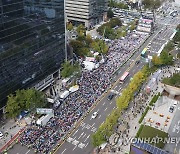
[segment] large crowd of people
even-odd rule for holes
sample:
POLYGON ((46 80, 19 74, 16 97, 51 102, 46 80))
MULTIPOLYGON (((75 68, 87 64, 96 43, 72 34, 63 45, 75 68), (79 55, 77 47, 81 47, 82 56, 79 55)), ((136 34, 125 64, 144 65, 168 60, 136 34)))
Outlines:
POLYGON ((113 72, 130 57, 133 53, 144 41, 148 36, 148 34, 139 34, 134 32, 129 34, 123 39, 116 40, 112 40, 107 57, 106 61, 96 69, 89 71, 83 71, 81 76, 77 82, 79 86, 79 90, 71 94, 67 97, 59 108, 55 110, 55 117, 50 119, 46 126, 31 126, 22 134, 20 139, 20 143, 36 150, 37 152, 46 153, 53 148, 59 139, 60 141, 64 135, 71 129, 74 123, 80 119, 80 118, 93 104, 105 91, 111 84, 111 77, 113 72))

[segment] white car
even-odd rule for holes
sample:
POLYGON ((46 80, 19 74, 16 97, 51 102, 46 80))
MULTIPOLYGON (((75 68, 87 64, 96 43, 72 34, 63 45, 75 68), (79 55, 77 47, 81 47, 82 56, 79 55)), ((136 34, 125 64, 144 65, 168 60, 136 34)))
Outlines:
POLYGON ((98 112, 94 112, 91 117, 93 119, 94 119, 98 116, 98 112))
POLYGON ((4 136, 2 132, 0 132, 0 138, 1 140, 4 136))

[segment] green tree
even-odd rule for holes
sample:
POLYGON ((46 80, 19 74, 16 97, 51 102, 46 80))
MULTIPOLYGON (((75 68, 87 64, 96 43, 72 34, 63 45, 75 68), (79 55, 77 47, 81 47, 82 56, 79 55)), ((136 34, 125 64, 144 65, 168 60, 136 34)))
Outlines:
POLYGON ((160 59, 161 59, 163 65, 172 65, 173 63, 173 56, 172 55, 168 55, 170 54, 166 51, 162 51, 160 55, 160 59))
POLYGON ((68 24, 67 22, 67 30, 69 30, 69 31, 73 30, 73 25, 70 21, 68 24))
POLYGON ((7 115, 8 117, 13 118, 17 117, 20 113, 21 111, 26 110, 31 111, 36 108, 39 107, 44 107, 46 105, 46 101, 45 96, 43 93, 38 91, 34 89, 29 89, 25 90, 23 89, 21 90, 17 90, 15 93, 15 95, 10 94, 8 97, 7 105, 6 109, 7 115))
POLYGON ((80 24, 77 28, 76 30, 79 36, 85 36, 86 34, 86 30, 84 25, 82 24, 80 24))
POLYGON ((64 78, 70 77, 70 76, 74 74, 72 73, 79 72, 80 68, 78 64, 76 63, 73 65, 69 63, 71 62, 68 61, 62 64, 62 68, 63 68, 61 72, 61 76, 64 78))
POLYGON ((143 4, 145 8, 154 9, 156 9, 160 7, 161 3, 161 1, 159 0, 143 0, 142 3, 143 4))
POLYGON ((110 7, 107 13, 107 17, 109 18, 111 18, 115 15, 114 14, 111 8, 110 7))
POLYGON ((108 47, 103 40, 97 39, 91 44, 91 46, 93 49, 94 50, 100 53, 105 54, 108 52, 108 47))
POLYGON ((156 55, 155 54, 152 58, 152 62, 155 66, 159 66, 162 65, 162 62, 160 58, 156 55))
POLYGON ((80 47, 81 49, 84 45, 82 41, 76 40, 71 40, 70 45, 72 46, 73 50, 73 52, 77 54, 77 55, 81 55, 80 51, 80 47))
POLYGON ((8 118, 15 118, 20 114, 21 110, 21 108, 18 101, 16 101, 16 96, 13 96, 11 93, 8 97, 7 105, 5 111, 6 109, 6 114, 8 118))

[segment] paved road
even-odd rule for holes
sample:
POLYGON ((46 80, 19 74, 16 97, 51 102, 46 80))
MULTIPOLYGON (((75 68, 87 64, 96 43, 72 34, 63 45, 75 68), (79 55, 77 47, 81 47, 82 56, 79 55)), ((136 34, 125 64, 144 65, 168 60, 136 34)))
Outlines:
POLYGON ((140 54, 141 52, 155 36, 156 36, 160 29, 157 29, 157 30, 146 42, 120 70, 118 71, 118 75, 114 76, 114 81, 118 81, 116 80, 121 77, 125 71, 129 71, 130 75, 129 79, 123 84, 121 84, 118 82, 116 82, 111 90, 107 92, 103 98, 98 104, 89 114, 74 131, 64 143, 60 147, 56 152, 58 154, 70 154, 68 153, 75 154, 85 154, 92 153, 93 148, 90 142, 91 142, 91 134, 96 131, 99 126, 104 122, 106 118, 116 106, 115 99, 119 95, 121 94, 122 89, 124 89, 128 84, 131 77, 139 70, 143 67, 145 63, 141 61, 138 65, 133 64, 137 61, 135 60, 140 58, 140 54), (110 91, 113 90, 119 94, 113 99, 111 101, 107 100, 108 95, 113 92, 110 91), (91 117, 92 113, 98 111, 99 115, 96 119, 91 119, 91 117))
MULTIPOLYGON (((110 101, 107 100, 107 96, 112 92, 109 91, 105 96, 98 104, 73 132, 69 137, 66 142, 62 144, 58 150, 55 152, 58 154, 82 154, 86 153, 87 154, 92 152, 93 148, 91 144, 90 143, 91 139, 90 138, 91 134, 96 131, 99 126, 104 122, 108 114, 110 114, 112 110, 116 106, 115 102, 115 98, 110 101), (98 111, 99 113, 98 117, 95 119, 91 119, 91 116, 94 111, 98 111)), ((140 54, 143 49, 150 43, 148 42, 156 42, 155 37, 157 40, 157 35, 162 27, 166 28, 165 27, 165 26, 160 25, 151 37, 144 44, 132 57, 118 72, 118 74, 114 76, 113 81, 117 83, 113 85, 113 90, 120 94, 122 90, 126 87, 129 82, 129 79, 139 70, 143 67, 145 63, 141 61, 138 65, 134 65, 135 61, 140 58, 140 54), (130 78, 123 84, 118 83, 120 82, 116 82, 118 78, 120 78, 125 71, 129 71, 130 73, 130 78)), ((28 149, 24 145, 23 148, 20 144, 16 144, 13 149, 8 151, 8 154, 30 154, 34 153, 33 150, 28 149)), ((162 38, 164 35, 164 39, 169 39, 170 35, 165 32, 166 33, 162 33, 162 38)), ((154 49, 156 45, 153 44, 149 45, 154 49)), ((172 34, 173 29, 171 28, 167 30, 169 31, 170 30, 172 34)), ((157 48, 162 45, 160 43, 157 48)), ((117 94, 116 97, 118 96, 117 94)))

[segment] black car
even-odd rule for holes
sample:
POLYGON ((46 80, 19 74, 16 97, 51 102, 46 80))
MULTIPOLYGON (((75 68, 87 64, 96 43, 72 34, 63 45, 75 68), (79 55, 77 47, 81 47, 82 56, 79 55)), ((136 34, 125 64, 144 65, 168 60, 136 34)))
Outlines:
POLYGON ((174 111, 174 106, 170 106, 169 111, 171 113, 175 112, 174 111))
POLYGON ((135 62, 136 65, 140 63, 139 59, 138 61, 135 62))
POLYGON ((115 95, 116 94, 111 94, 108 96, 108 100, 112 100, 115 95))

